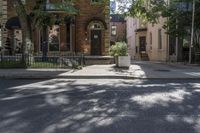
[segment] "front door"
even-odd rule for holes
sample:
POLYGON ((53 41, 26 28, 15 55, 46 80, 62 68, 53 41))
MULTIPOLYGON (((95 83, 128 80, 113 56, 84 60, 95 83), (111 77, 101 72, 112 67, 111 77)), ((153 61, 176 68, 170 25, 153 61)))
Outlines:
POLYGON ((139 40, 140 48, 140 52, 142 52, 146 51, 146 37, 144 36, 142 37, 140 37, 139 40))
POLYGON ((101 30, 91 30, 91 55, 101 55, 101 37, 102 39, 101 34, 101 30))

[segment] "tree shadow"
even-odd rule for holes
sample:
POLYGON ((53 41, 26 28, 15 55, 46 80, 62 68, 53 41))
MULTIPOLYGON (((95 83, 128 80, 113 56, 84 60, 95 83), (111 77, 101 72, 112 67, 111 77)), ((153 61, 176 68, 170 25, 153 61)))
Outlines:
POLYGON ((187 82, 183 80, 176 81, 172 80, 113 80, 109 81, 105 79, 93 81, 87 81, 86 79, 78 80, 54 79, 53 80, 39 81, 26 81, 23 83, 17 82, 12 87, 11 83, 16 81, 4 82, 5 83, 10 83, 1 87, 0 104, 0 132, 5 133, 9 133, 13 132, 18 133, 82 133, 131 133, 135 132, 140 133, 200 133, 200 116, 199 118, 200 106, 200 81, 194 80, 187 82))

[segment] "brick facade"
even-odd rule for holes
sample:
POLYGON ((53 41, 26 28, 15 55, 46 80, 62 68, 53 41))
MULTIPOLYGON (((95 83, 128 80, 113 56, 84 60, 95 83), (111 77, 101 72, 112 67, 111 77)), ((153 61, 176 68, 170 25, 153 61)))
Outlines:
MULTIPOLYGON (((109 12, 106 13, 105 10, 104 6, 101 5, 103 4, 97 4, 91 3, 91 0, 78 0, 74 3, 74 7, 80 12, 76 15, 70 15, 66 13, 62 12, 53 12, 54 14, 60 16, 58 17, 64 18, 68 16, 74 18, 74 22, 69 25, 63 22, 59 25, 60 29, 59 30, 60 37, 59 38, 59 51, 53 52, 49 51, 49 53, 72 52, 83 53, 89 55, 91 55, 91 30, 101 30, 101 45, 100 49, 101 53, 100 55, 107 55, 109 52, 110 41, 109 18, 109 12), (90 25, 92 25, 92 23, 98 23, 103 26, 102 27, 101 29, 91 29, 90 25), (72 47, 68 48, 69 44, 72 47)), ((33 34, 34 38, 34 43, 35 53, 41 53, 40 47, 41 39, 40 34, 41 36, 40 30, 36 29, 33 34)), ((6 22, 6 21, 18 15, 16 13, 11 3, 10 0, 4 0, 8 3, 6 7, 8 12, 7 13, 7 17, 3 20, 5 21, 4 26, 6 22)), ((49 0, 50 3, 58 2, 62 2, 62 0, 49 0)), ((33 0, 31 4, 29 3, 27 7, 29 10, 32 6, 33 4, 33 0)), ((8 37, 12 39, 11 35, 7 35, 8 37)), ((9 32, 13 33, 13 29, 9 31, 9 32)))
POLYGON ((110 28, 111 38, 111 42, 125 42, 126 40, 126 21, 125 19, 122 15, 118 14, 111 14, 110 28), (112 31, 113 29, 112 28, 113 26, 116 27, 116 34, 113 34, 112 31))

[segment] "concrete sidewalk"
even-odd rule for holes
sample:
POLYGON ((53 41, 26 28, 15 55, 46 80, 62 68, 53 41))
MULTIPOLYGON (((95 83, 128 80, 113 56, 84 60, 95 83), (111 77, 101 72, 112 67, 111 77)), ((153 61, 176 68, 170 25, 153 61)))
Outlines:
POLYGON ((119 79, 171 79, 200 79, 200 67, 196 66, 186 66, 178 64, 169 64, 157 62, 133 62, 129 69, 123 68, 116 68, 115 65, 93 65, 84 67, 82 70, 57 69, 0 69, 0 78, 27 79, 42 79, 61 78, 90 78, 90 79, 94 78, 98 78, 119 79))

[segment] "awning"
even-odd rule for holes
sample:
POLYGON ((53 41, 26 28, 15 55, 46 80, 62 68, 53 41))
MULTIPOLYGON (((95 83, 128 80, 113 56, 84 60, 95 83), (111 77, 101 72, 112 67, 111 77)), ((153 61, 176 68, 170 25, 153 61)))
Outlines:
POLYGON ((46 6, 46 11, 51 12, 63 12, 69 14, 74 15, 78 14, 78 10, 71 4, 61 3, 57 3, 51 4, 53 3, 47 3, 46 6))
POLYGON ((21 27, 20 21, 18 17, 13 17, 9 19, 8 19, 5 25, 6 28, 9 29, 20 29, 21 27))
POLYGON ((140 29, 136 29, 135 32, 143 32, 147 31, 147 28, 138 28, 140 29))

